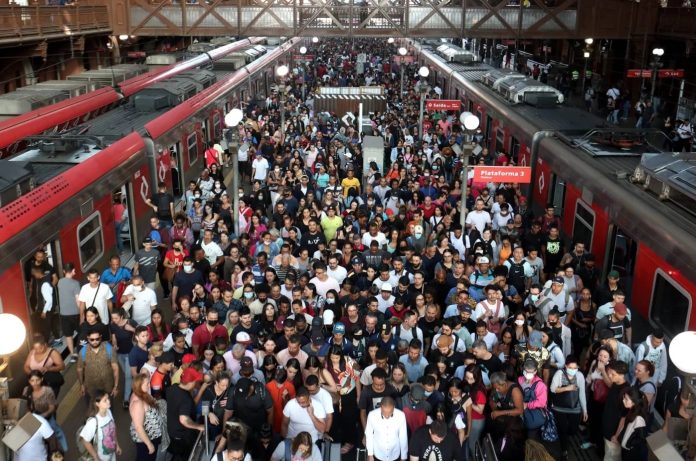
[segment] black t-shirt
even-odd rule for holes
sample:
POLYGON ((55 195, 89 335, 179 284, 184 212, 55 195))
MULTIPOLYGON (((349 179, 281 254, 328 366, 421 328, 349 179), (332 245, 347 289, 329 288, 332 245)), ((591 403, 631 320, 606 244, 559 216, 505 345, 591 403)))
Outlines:
MULTIPOLYGON (((464 364, 464 359, 463 354, 455 350, 451 355, 444 358, 447 369, 446 372, 451 375, 460 366, 464 364)), ((438 362, 442 354, 438 351, 440 350, 436 350, 431 354, 431 358, 433 363, 438 362)), ((463 341, 460 338, 459 341, 463 341)))
POLYGON ((224 391, 221 395, 217 395, 215 391, 214 385, 208 386, 203 393, 201 400, 203 402, 209 402, 210 407, 210 411, 216 415, 221 421, 223 417, 225 409, 227 405, 228 397, 228 390, 224 391))
POLYGON ((442 320, 436 319, 431 322, 427 321, 425 317, 418 320, 418 327, 420 327, 423 332, 424 339, 432 339, 438 330, 442 320))
POLYGON ((171 194, 164 192, 166 193, 157 193, 153 194, 152 203, 158 208, 157 213, 157 218, 162 219, 171 220, 172 218, 170 207, 174 200, 171 194))
POLYGON ((198 283, 204 286, 205 281, 201 272, 195 269, 192 273, 188 273, 181 271, 176 273, 173 279, 173 286, 178 287, 177 298, 185 296, 191 298, 194 286, 198 283))
MULTIPOLYGON (((112 322, 109 326, 110 333, 115 336, 118 349, 117 354, 129 354, 134 346, 133 341, 133 332, 125 329, 112 322)), ((138 325, 132 320, 128 320, 127 323, 134 327, 138 325)), ((129 372, 129 370, 125 370, 124 372, 129 372)))
POLYGON ((561 238, 553 239, 547 237, 544 242, 545 254, 545 270, 549 272, 553 271, 558 267, 563 256, 563 245, 560 239, 561 238))
POLYGON ((460 450, 453 434, 448 432, 440 444, 432 441, 429 430, 430 426, 425 426, 418 429, 412 436, 409 447, 409 457, 416 457, 421 461, 443 461, 458 460, 460 450))
POLYGON ((480 368, 490 376, 492 373, 497 372, 502 370, 502 363, 496 354, 492 354, 490 358, 486 360, 481 359, 477 358, 476 363, 480 368))
POLYGON ((595 328, 596 331, 601 331, 605 329, 611 330, 613 334, 613 337, 620 341, 623 341, 627 329, 631 328, 631 322, 626 315, 623 320, 619 321, 613 318, 613 315, 607 315, 607 316, 597 321, 595 328))
POLYGON ((302 234, 300 241, 301 244, 301 248, 305 249, 304 248, 308 249, 310 257, 316 252, 318 248, 318 244, 321 242, 326 243, 326 239, 323 233, 319 232, 315 234, 311 234, 308 232, 302 234))
POLYGON ((152 248, 149 252, 144 249, 137 250, 134 257, 138 265, 138 273, 142 276, 144 283, 152 283, 156 282, 158 263, 160 254, 158 250, 152 248))
POLYGON ((190 392, 186 391, 177 385, 168 388, 166 392, 167 402, 167 425, 168 433, 171 439, 184 439, 188 437, 191 430, 183 426, 178 418, 182 415, 188 416, 195 421, 196 406, 190 392))
POLYGON ((615 434, 621 418, 625 412, 625 408, 622 399, 622 390, 631 386, 626 382, 620 385, 614 384, 609 388, 602 417, 602 433, 604 438, 608 440, 615 434))
POLYGON ((398 393, 392 385, 386 384, 384 391, 380 392, 376 392, 371 386, 366 386, 361 393, 359 403, 359 408, 366 411, 368 413, 373 410, 379 408, 383 398, 389 396, 397 400, 398 393))
POLYGON ((230 410, 234 412, 234 416, 239 418, 246 424, 256 431, 260 430, 261 426, 268 420, 267 411, 273 407, 273 402, 264 385, 258 382, 254 382, 254 393, 250 396, 246 397, 234 392, 237 390, 237 386, 231 386, 228 392, 228 396, 225 409, 230 410))

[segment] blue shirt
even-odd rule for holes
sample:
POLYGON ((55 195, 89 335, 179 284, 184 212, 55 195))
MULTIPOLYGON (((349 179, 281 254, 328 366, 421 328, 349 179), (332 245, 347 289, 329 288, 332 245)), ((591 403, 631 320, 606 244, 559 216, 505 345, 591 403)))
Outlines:
POLYGON ((109 285, 112 290, 113 294, 112 302, 117 303, 117 284, 122 281, 130 281, 132 276, 130 270, 124 267, 119 267, 119 268, 114 275, 109 267, 103 272, 100 278, 100 282, 109 285))
POLYGON ((423 355, 419 355, 419 358, 416 363, 411 362, 410 358, 407 353, 399 358, 399 362, 404 365, 409 382, 413 383, 418 382, 419 379, 424 375, 425 369, 429 363, 428 360, 423 357, 423 355))

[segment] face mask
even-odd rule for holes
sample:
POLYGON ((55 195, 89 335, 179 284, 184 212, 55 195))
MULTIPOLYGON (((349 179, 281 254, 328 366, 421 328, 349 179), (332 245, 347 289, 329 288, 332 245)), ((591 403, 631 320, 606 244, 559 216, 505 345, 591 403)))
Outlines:
POLYGON ((416 239, 420 239, 422 236, 423 235, 422 232, 415 232, 414 235, 416 239))
POLYGON ((246 299, 250 299, 253 298, 254 294, 255 293, 250 292, 246 292, 245 291, 244 296, 246 299))
POLYGON ((328 298, 324 301, 328 304, 333 304, 335 303, 335 299, 333 298, 328 298))
POLYGON ((368 200, 368 206, 370 206, 374 205, 374 201, 372 200, 368 200))
POLYGON ((212 327, 214 327, 218 325, 218 321, 207 321, 207 324, 212 327))
POLYGON ((572 376, 571 377, 576 375, 578 370, 576 369, 566 369, 568 376, 572 376))
POLYGON ((194 271, 194 267, 191 265, 184 265, 183 268, 184 268, 184 272, 188 273, 192 273, 194 271))
POLYGON ((515 320, 515 324, 518 326, 523 326, 525 322, 524 320, 515 320))
POLYGON ((535 373, 527 372, 525 372, 524 375, 525 379, 529 381, 531 381, 536 375, 535 373))
POLYGON ((532 302, 537 302, 539 298, 539 295, 537 294, 531 294, 530 297, 532 302))
POLYGON ((202 196, 199 194, 194 194, 194 198, 199 198, 202 196))
POLYGON ((432 391, 424 391, 425 398, 426 397, 428 397, 432 395, 432 391))

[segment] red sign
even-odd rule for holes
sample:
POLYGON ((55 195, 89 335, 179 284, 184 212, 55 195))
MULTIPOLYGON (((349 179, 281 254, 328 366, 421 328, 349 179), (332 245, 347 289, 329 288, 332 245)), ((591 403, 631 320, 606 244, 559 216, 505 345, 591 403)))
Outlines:
POLYGON ((661 78, 683 78, 684 76, 684 69, 660 69, 658 72, 658 77, 661 78))
POLYGON ((127 56, 129 58, 145 58, 146 56, 146 52, 144 51, 128 51, 127 56))
POLYGON ((297 54, 293 56, 294 60, 299 61, 305 61, 309 62, 314 60, 315 56, 313 55, 301 54, 297 54))
POLYGON ((407 55, 403 56, 399 55, 395 55, 393 58, 393 62, 397 63, 398 64, 412 64, 414 61, 414 56, 412 55, 407 55))
POLYGON ((651 70, 647 69, 628 69, 627 72, 627 78, 650 78, 652 73, 651 70))
POLYGON ((461 108, 461 101, 457 100, 434 100, 425 100, 425 107, 427 111, 459 111, 461 108))
POLYGON ((531 167, 494 166, 476 166, 474 169, 474 176, 473 181, 476 182, 486 183, 491 182, 499 183, 503 182, 520 183, 526 184, 531 182, 531 167))

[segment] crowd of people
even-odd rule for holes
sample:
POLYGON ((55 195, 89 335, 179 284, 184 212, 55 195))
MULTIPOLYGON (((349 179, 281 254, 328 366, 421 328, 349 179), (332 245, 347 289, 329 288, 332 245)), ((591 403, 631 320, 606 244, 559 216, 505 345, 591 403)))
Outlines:
MULTIPOLYGON (((208 169, 184 192, 184 212, 175 213, 175 199, 163 183, 149 202, 154 212, 149 231, 128 270, 116 254, 102 273, 92 268, 81 286, 72 263, 65 264, 51 298, 52 275, 41 250, 29 263, 39 299, 58 301, 63 332, 89 412, 76 442, 85 460, 114 461, 128 443, 135 445, 136 460, 187 460, 199 435, 207 436, 216 461, 321 460, 321 450, 377 461, 474 460, 477 445, 488 434, 500 460, 545 459, 546 445, 557 442, 565 460, 572 437, 581 437, 611 460, 647 460, 646 437, 657 390, 666 379, 667 357, 661 330, 636 339, 619 272, 611 271, 603 281, 593 256, 581 241, 566 246, 553 205, 534 216, 518 184, 471 184, 465 197, 460 156, 466 138, 455 113, 437 112, 426 115, 420 136, 415 68, 406 68, 405 94, 399 95, 399 68, 392 62, 393 46, 366 40, 326 40, 313 45, 314 64, 293 66, 284 109, 276 94, 249 101, 241 131, 240 175, 251 188, 226 189, 226 140, 212 143, 205 156, 208 169), (334 114, 314 112, 311 93, 319 85, 352 86, 383 85, 389 100, 388 111, 371 115, 373 131, 385 137, 385 169, 363 169, 360 135, 334 114), (112 404, 118 401, 131 418, 129 440, 117 439, 112 404), (370 60, 357 72, 357 54, 366 53, 370 60), (461 225, 461 200, 470 211, 461 225), (239 194, 239 210, 233 210, 231 194, 239 194), (280 128, 280 110, 286 110, 286 127, 280 128), (301 100, 303 85, 309 96, 301 100)), ((59 441, 52 448, 65 453, 68 441, 54 418, 63 360, 48 344, 52 332, 38 311, 44 334, 37 335, 24 368, 30 377, 25 395, 44 426, 39 435, 59 441)), ((474 163, 515 162, 503 152, 489 153, 481 136, 474 137, 482 147, 474 163)), ((18 452, 18 460, 43 458, 30 443, 18 452)), ((683 414, 677 403, 671 415, 683 414)))

